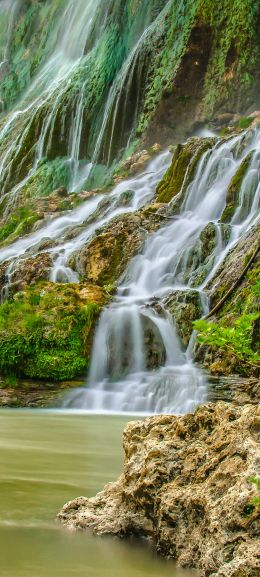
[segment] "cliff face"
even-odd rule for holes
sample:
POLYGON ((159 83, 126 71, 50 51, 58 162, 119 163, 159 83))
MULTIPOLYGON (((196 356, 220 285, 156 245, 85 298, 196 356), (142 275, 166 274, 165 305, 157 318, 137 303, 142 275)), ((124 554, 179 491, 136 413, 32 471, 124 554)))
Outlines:
MULTIPOLYGON (((153 301, 154 313, 160 315, 163 309, 174 318, 182 346, 187 347, 193 328, 193 322, 204 313, 200 293, 204 282, 214 266, 221 242, 223 250, 228 246, 234 213, 239 206, 241 190, 249 177, 251 194, 243 200, 243 214, 238 217, 242 222, 253 206, 257 209, 257 185, 251 173, 257 169, 258 132, 259 116, 239 119, 236 113, 258 106, 260 39, 259 28, 260 8, 257 0, 223 1, 220 8, 213 0, 142 0, 77 0, 2 0, 0 8, 0 86, 1 97, 0 140, 0 288, 2 302, 0 309, 0 371, 22 377, 64 379, 81 376, 88 364, 91 339, 98 315, 82 315, 80 324, 75 317, 78 311, 78 282, 94 291, 89 304, 100 308, 110 299, 120 278, 129 272, 128 266, 143 250, 151 235, 168 225, 180 216, 194 181, 193 192, 201 181, 205 186, 193 207, 194 211, 215 179, 218 188, 224 164, 235 163, 238 169, 223 186, 226 197, 222 207, 208 218, 189 249, 189 236, 184 243, 189 250, 184 254, 180 246, 179 261, 170 263, 165 275, 175 289, 161 302, 153 301), (193 127, 207 120, 215 120, 219 126, 230 119, 240 131, 237 144, 229 149, 231 132, 227 129, 225 139, 194 137, 175 147, 171 167, 169 154, 164 156, 150 168, 161 176, 150 187, 145 164, 160 151, 162 145, 183 140, 193 127), (52 314, 46 314, 46 293, 51 285, 52 314), (72 330, 75 337, 77 362, 70 363, 71 354, 72 330), (40 348, 46 352, 39 366, 29 360, 38 358, 40 348), (62 325, 62 333, 53 331, 53 319, 62 325), (62 302, 68 322, 55 307, 62 302), (62 370, 52 369, 54 359, 62 370), (100 289, 104 299, 94 298, 100 289), (253 130, 240 132, 250 125, 253 130), (190 290, 179 290, 180 284, 190 290), (142 176, 135 175, 144 168, 142 176), (249 143, 250 154, 245 154, 249 143)), ((150 327, 144 339, 149 358, 149 368, 154 368, 154 359, 166 359, 157 337, 152 339, 150 327)), ((206 295, 212 301, 228 287, 233 253, 226 263, 221 287, 208 286, 206 295)), ((242 239, 234 271, 234 277, 252 251, 242 239)), ((253 239, 254 247, 258 241, 257 230, 253 239)), ((251 298, 252 311, 257 307, 251 298)))
POLYGON ((166 416, 151 417, 143 421, 128 423, 123 438, 125 461, 123 473, 116 483, 109 484, 96 497, 89 499, 81 497, 65 505, 59 515, 59 520, 69 528, 88 529, 99 535, 110 534, 126 537, 133 535, 148 537, 159 554, 175 559, 181 566, 198 568, 202 576, 227 577, 258 577, 260 569, 258 542, 260 524, 259 509, 252 504, 255 491, 249 479, 259 471, 259 410, 250 404, 240 408, 223 403, 201 406, 195 414, 182 417, 166 416))
MULTIPOLYGON (((129 144, 136 146, 136 138, 151 144, 157 141, 165 145, 182 139, 196 123, 213 118, 221 112, 241 112, 259 105, 259 72, 258 65, 260 53, 259 33, 260 19, 259 3, 255 0, 225 0, 220 7, 212 0, 190 0, 184 3, 176 0, 126 0, 110 0, 104 4, 98 1, 78 1, 78 8, 69 0, 61 0, 40 2, 33 0, 11 2, 7 0, 1 9, 2 28, 0 38, 2 44, 1 83, 0 90, 3 110, 11 114, 20 109, 14 126, 9 116, 8 141, 0 139, 0 153, 4 155, 12 140, 14 145, 5 159, 2 173, 1 192, 7 194, 25 178, 34 166, 38 190, 43 187, 46 195, 51 185, 49 173, 54 175, 55 187, 69 183, 67 158, 75 161, 94 160, 103 166, 121 158, 129 144), (35 159, 44 160, 46 171, 35 171, 35 159), (77 151, 73 150, 73 124, 78 125, 77 142, 77 151)), ((27 187, 21 186, 19 194, 21 199, 34 189, 30 179, 27 187)))

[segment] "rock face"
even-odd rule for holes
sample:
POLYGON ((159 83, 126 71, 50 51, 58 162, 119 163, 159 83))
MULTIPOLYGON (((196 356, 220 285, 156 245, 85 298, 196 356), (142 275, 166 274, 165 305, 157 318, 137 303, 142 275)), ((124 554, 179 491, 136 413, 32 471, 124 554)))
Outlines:
POLYGON ((195 170, 199 161, 202 156, 208 149, 212 148, 216 140, 213 138, 204 138, 192 137, 184 144, 178 144, 175 149, 171 165, 162 180, 157 187, 156 196, 158 202, 170 202, 173 198, 180 202, 175 203, 178 207, 183 200, 188 186, 194 176, 195 170))
POLYGON ((240 276, 247 263, 256 250, 260 243, 259 221, 249 232, 238 241, 234 248, 230 250, 225 259, 217 271, 216 275, 209 282, 206 287, 211 303, 211 308, 215 305, 238 279, 240 276))
POLYGON ((125 429, 123 439, 125 455, 124 471, 116 483, 109 484, 96 497, 89 499, 81 497, 65 505, 59 515, 59 520, 69 528, 90 529, 97 535, 114 534, 124 538, 130 535, 144 536, 150 539, 159 553, 176 560, 180 566, 198 568, 203 576, 226 577, 258 577, 260 570, 257 542, 260 526, 259 509, 251 503, 256 492, 249 478, 257 474, 259 463, 257 452, 259 448, 260 416, 258 409, 252 405, 240 407, 221 402, 202 406, 193 414, 182 416, 155 416, 142 421, 129 423, 125 429))
POLYGON ((163 214, 157 214, 158 210, 163 209, 163 205, 157 203, 151 205, 132 214, 127 214, 121 215, 104 227, 98 230, 92 240, 79 251, 73 254, 68 263, 88 282, 100 285, 113 284, 123 274, 129 261, 138 253, 144 244, 148 234, 157 230, 162 222, 163 218, 163 214))

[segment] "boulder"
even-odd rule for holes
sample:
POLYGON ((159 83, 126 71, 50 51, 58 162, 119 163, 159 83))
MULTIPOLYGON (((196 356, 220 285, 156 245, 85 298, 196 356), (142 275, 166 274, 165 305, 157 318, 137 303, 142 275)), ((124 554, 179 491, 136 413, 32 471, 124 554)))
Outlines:
POLYGON ((68 264, 74 269, 88 282, 100 285, 112 284, 121 276, 126 269, 128 263, 135 255, 139 253, 146 239, 148 234, 157 230, 164 217, 160 212, 161 204, 153 204, 134 213, 121 215, 115 218, 105 226, 97 231, 93 239, 76 253, 71 256, 68 264))
POLYGON ((151 417, 142 421, 129 423, 124 432, 123 440, 125 456, 124 470, 117 482, 108 484, 95 498, 80 497, 66 504, 58 516, 61 523, 70 528, 87 529, 98 535, 113 534, 121 537, 138 536, 150 539, 158 553, 176 560, 180 566, 198 569, 202 577, 258 577, 260 572, 259 547, 260 515, 258 506, 254 504, 256 490, 250 479, 259 472, 259 442, 260 416, 258 407, 249 404, 241 407, 222 402, 200 406, 194 414, 189 414, 181 417, 164 415, 151 417))

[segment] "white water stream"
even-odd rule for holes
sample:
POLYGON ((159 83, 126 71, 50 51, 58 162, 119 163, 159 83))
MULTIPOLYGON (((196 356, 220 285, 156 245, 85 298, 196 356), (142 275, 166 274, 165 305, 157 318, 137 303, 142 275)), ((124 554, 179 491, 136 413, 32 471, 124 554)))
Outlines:
MULTIPOLYGON (((201 299, 203 310, 207 313, 207 296, 203 289, 234 243, 256 222, 259 215, 260 181, 260 133, 256 131, 249 136, 243 134, 232 138, 225 143, 218 142, 201 157, 193 180, 187 189, 178 215, 170 218, 168 223, 156 233, 148 237, 143 253, 132 260, 119 287, 114 302, 102 312, 95 338, 87 389, 76 391, 68 401, 68 405, 96 411, 142 412, 185 412, 191 410, 207 397, 207 377, 192 361, 192 340, 186 351, 182 346, 172 318, 161 305, 159 312, 155 305, 174 290, 188 291, 192 288, 193 273, 197 265, 190 262, 201 233, 209 222, 215 223, 216 241, 206 277, 197 289, 201 299), (224 241, 223 226, 219 221, 226 204, 226 194, 231 180, 247 154, 252 154, 249 166, 242 182, 238 205, 231 222, 229 240, 224 241), (150 354, 154 346, 161 350, 157 368, 151 365, 150 354)), ((0 262, 10 260, 8 272, 10 282, 16 264, 22 256, 37 254, 39 242, 48 239, 56 240, 57 245, 46 250, 53 255, 52 281, 67 282, 78 282, 77 274, 67 265, 69 257, 87 243, 98 229, 120 214, 134 211, 151 200, 157 185, 170 163, 171 155, 165 152, 156 157, 142 174, 120 183, 109 193, 93 196, 78 208, 63 216, 50 221, 46 226, 0 250, 0 262), (71 239, 71 231, 80 224, 80 229, 75 231, 71 239)))
MULTIPOLYGON (((259 215, 260 175, 260 132, 256 131, 248 135, 243 134, 215 144, 200 160, 192 183, 188 186, 178 214, 173 213, 164 227, 147 239, 143 252, 132 260, 121 282, 113 302, 102 313, 95 338, 87 389, 78 391, 68 401, 68 405, 96 411, 143 412, 187 412, 207 397, 207 376, 194 365, 192 358, 193 336, 186 351, 181 343, 173 320, 161 301, 172 292, 194 290, 194 279, 199 265, 196 256, 199 249, 201 233, 210 222, 215 225, 216 239, 215 248, 207 264, 207 270, 201 283, 196 285, 203 311, 207 312, 207 297, 205 287, 232 246, 256 222, 259 215), (250 163, 242 183, 238 205, 231 221, 228 241, 226 228, 219 221, 225 207, 228 186, 243 160, 251 152, 250 163)), ((73 72, 85 56, 85 49, 101 5, 101 0, 67 0, 57 28, 50 37, 50 55, 0 131, 0 181, 4 183, 11 169, 14 157, 19 153, 28 134, 31 121, 40 110, 49 110, 44 119, 36 146, 34 163, 27 176, 8 193, 7 211, 12 208, 20 190, 36 170, 51 143, 56 117, 73 72), (17 137, 12 135, 21 124, 17 137)), ((110 193, 94 194, 79 207, 57 218, 50 217, 44 227, 0 250, 0 262, 9 261, 3 295, 5 299, 19 259, 49 251, 53 260, 50 280, 57 282, 78 282, 78 275, 69 265, 70 257, 88 243, 96 231, 120 214, 135 211, 152 200, 157 185, 171 162, 170 152, 164 152, 152 161, 143 173, 118 184, 110 193), (54 242, 44 250, 40 245, 47 239, 54 242)), ((128 92, 140 47, 150 29, 148 22, 145 30, 141 31, 109 91, 92 160, 98 160, 107 126, 111 126, 108 154, 109 162, 113 157, 112 148, 122 90, 128 92)), ((68 162, 71 168, 70 191, 78 190, 84 183, 93 164, 89 161, 80 162, 80 150, 84 110, 84 85, 76 96, 68 146, 68 162)), ((10 8, 5 52, 1 58, 7 58, 13 22, 19 2, 4 1, 0 10, 10 8)), ((109 7, 108 3, 101 25, 105 25, 109 7)), ((128 115, 125 108, 121 114, 128 115)))
POLYGON ((100 411, 112 410, 143 413, 158 412, 178 413, 192 410, 207 397, 207 379, 204 373, 194 366, 192 359, 192 341, 186 352, 181 346, 173 320, 165 310, 161 315, 154 308, 155 299, 161 298, 175 290, 189 290, 191 283, 184 280, 189 255, 198 242, 200 234, 209 222, 215 223, 217 233, 217 241, 206 280, 198 289, 205 312, 206 296, 203 289, 227 253, 241 235, 257 222, 259 215, 260 191, 260 134, 256 131, 247 142, 244 136, 236 136, 223 144, 217 143, 213 149, 204 154, 198 166, 194 180, 188 187, 179 215, 147 240, 143 253, 133 259, 111 305, 102 312, 94 343, 90 373, 86 389, 74 394, 68 401, 69 405, 100 411), (229 241, 224 243, 219 219, 225 207, 228 186, 242 161, 250 151, 254 151, 249 167, 241 186, 240 201, 231 222, 229 241), (147 319, 151 331, 159 337, 164 354, 164 362, 156 369, 149 369, 149 349, 146 345, 147 319))
MULTIPOLYGON (((0 130, 0 183, 2 190, 2 202, 5 202, 5 217, 12 210, 21 190, 35 173, 41 161, 49 155, 56 126, 56 121, 72 83, 78 81, 73 76, 83 63, 87 70, 86 63, 91 61, 91 56, 98 40, 109 18, 110 2, 105 3, 101 0, 67 0, 56 27, 50 35, 48 42, 50 55, 14 108, 0 130), (9 179, 14 163, 19 156, 29 136, 42 115, 44 118, 33 154, 32 163, 26 175, 10 190, 9 179), (99 26, 99 35, 92 34, 98 20, 99 26)), ((145 29, 140 31, 133 47, 129 46, 129 52, 112 84, 101 119, 100 132, 94 147, 93 158, 80 160, 80 149, 82 138, 85 93, 87 89, 87 71, 86 80, 75 95, 67 145, 67 162, 71 175, 69 186, 70 193, 81 189, 88 177, 94 163, 98 159, 112 111, 114 110, 108 155, 109 162, 113 160, 111 150, 116 119, 118 114, 118 104, 123 86, 130 83, 133 66, 144 38, 151 26, 156 26, 155 21, 149 26, 149 17, 142 22, 145 29)), ((9 0, 4 0, 3 8, 10 13, 5 51, 7 55, 16 8, 20 5, 20 0, 13 1, 11 9, 9 0)), ((128 111, 124 111, 125 117, 128 111)))

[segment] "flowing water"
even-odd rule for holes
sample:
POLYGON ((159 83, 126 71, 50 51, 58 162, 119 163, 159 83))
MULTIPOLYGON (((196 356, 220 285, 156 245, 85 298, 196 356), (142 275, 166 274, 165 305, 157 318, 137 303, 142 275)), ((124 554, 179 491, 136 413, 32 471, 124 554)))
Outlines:
POLYGON ((248 141, 244 135, 236 136, 223 144, 218 143, 204 154, 199 164, 193 181, 188 187, 178 215, 165 226, 147 240, 143 253, 133 259, 118 290, 113 303, 102 313, 94 343, 88 386, 84 392, 79 391, 68 401, 69 405, 91 408, 95 411, 112 410, 149 413, 154 412, 180 413, 192 410, 207 397, 207 376, 194 365, 192 359, 192 344, 185 350, 181 347, 174 321, 166 311, 157 312, 153 303, 174 291, 187 291, 194 287, 192 282, 194 270, 192 265, 188 264, 202 232, 209 222, 214 223, 216 231, 216 244, 205 279, 197 288, 204 311, 207 314, 207 295, 203 290, 231 247, 259 219, 260 187, 260 132, 253 132, 248 141), (229 226, 229 240, 224 240, 223 225, 219 221, 225 207, 228 187, 238 168, 250 152, 252 157, 241 187, 238 205, 229 226), (159 337, 165 360, 157 370, 149 370, 149 348, 145 345, 147 320, 151 331, 159 337))
MULTIPOLYGON (((208 313, 206 286, 227 253, 237 240, 256 223, 259 216, 259 196, 260 136, 259 131, 253 131, 229 139, 223 143, 219 141, 201 157, 192 182, 188 185, 179 210, 157 233, 149 236, 142 252, 130 262, 111 305, 103 311, 96 333, 87 387, 76 392, 65 402, 70 406, 101 412, 156 413, 161 412, 180 413, 190 411, 207 398, 207 375, 195 366, 192 359, 193 335, 187 350, 181 344, 174 321, 163 305, 164 299, 174 291, 197 290, 203 312, 208 313), (230 223, 224 226, 219 220, 225 208, 228 186, 242 163, 248 157, 248 167, 241 185, 238 204, 230 223), (215 247, 207 264, 207 270, 202 282, 195 282, 200 265, 195 257, 200 241, 200 235, 209 223, 214 224, 216 237, 215 247), (151 366, 150 354, 155 342, 161 353, 156 366, 151 366)), ((11 260, 6 276, 9 283, 18 258, 36 253, 38 243, 46 238, 56 240, 55 246, 48 250, 53 256, 52 281, 67 282, 78 282, 78 275, 68 264, 69 257, 91 239, 95 231, 120 214, 133 211, 151 201, 156 187, 170 162, 171 155, 166 152, 154 159, 142 174, 119 184, 109 193, 95 195, 78 208, 59 218, 53 220, 44 227, 9 246, 0 250, 0 261, 11 260), (81 224, 79 231, 71 235, 71 230, 81 224)))
MULTIPOLYGON (((165 299, 174 291, 197 291, 203 313, 208 312, 208 299, 206 287, 230 248, 255 223, 259 213, 259 175, 260 141, 259 131, 251 131, 214 144, 200 159, 192 182, 187 186, 184 180, 180 209, 176 212, 173 202, 163 228, 148 237, 142 253, 133 259, 120 282, 117 293, 110 306, 103 311, 95 336, 88 385, 66 401, 70 405, 95 411, 140 412, 187 412, 207 398, 207 376, 194 365, 192 358, 193 334, 188 348, 182 346, 174 320, 167 310, 165 299), (242 183, 237 207, 228 226, 220 222, 230 182, 247 155, 249 165, 242 183), (210 222, 214 227, 216 238, 215 247, 206 265, 203 278, 199 281, 201 246, 201 235, 210 222)), ((111 3, 89 0, 66 0, 62 5, 59 21, 49 35, 49 53, 30 85, 7 118, 0 131, 0 185, 6 214, 13 209, 21 191, 46 156, 51 152, 57 117, 82 64, 89 64, 99 36, 110 17, 111 3), (29 169, 10 190, 10 179, 13 167, 39 118, 41 118, 29 169)), ((92 238, 96 231, 120 214, 133 212, 152 201, 158 183, 171 162, 171 155, 167 150, 151 161, 142 174, 119 183, 110 193, 93 194, 79 207, 56 218, 50 217, 40 229, 0 249, 0 262, 7 261, 6 281, 1 298, 6 300, 13 275, 19 260, 45 251, 51 255, 53 264, 49 280, 55 282, 79 282, 79 274, 73 267, 73 256, 92 238), (43 248, 48 239, 48 248, 43 248)), ((131 100, 134 73, 142 77, 144 72, 139 61, 140 49, 156 23, 148 10, 144 9, 139 25, 124 48, 125 56, 110 84, 97 125, 99 129, 93 148, 92 158, 81 158, 81 149, 86 93, 89 89, 87 72, 79 90, 75 91, 66 148, 66 162, 70 169, 70 192, 82 187, 93 167, 101 159, 109 164, 115 159, 114 140, 124 134, 130 138, 134 123, 133 118, 128 126, 129 114, 126 103, 131 100)), ((6 18, 6 34, 1 59, 7 59, 13 25, 20 2, 3 1, 0 12, 6 18)), ((134 116, 138 110, 139 92, 134 99, 134 116)))
POLYGON ((104 577, 192 577, 195 572, 178 570, 172 563, 166 563, 152 555, 148 548, 137 544, 124 542, 113 539, 92 537, 89 533, 77 533, 66 531, 55 522, 56 515, 65 502, 81 494, 92 496, 102 489, 105 483, 117 478, 122 469, 121 435, 126 419, 113 417, 98 417, 74 414, 42 411, 17 411, 1 410, 0 415, 0 442, 1 450, 0 473, 1 488, 0 499, 0 577, 104 577))

